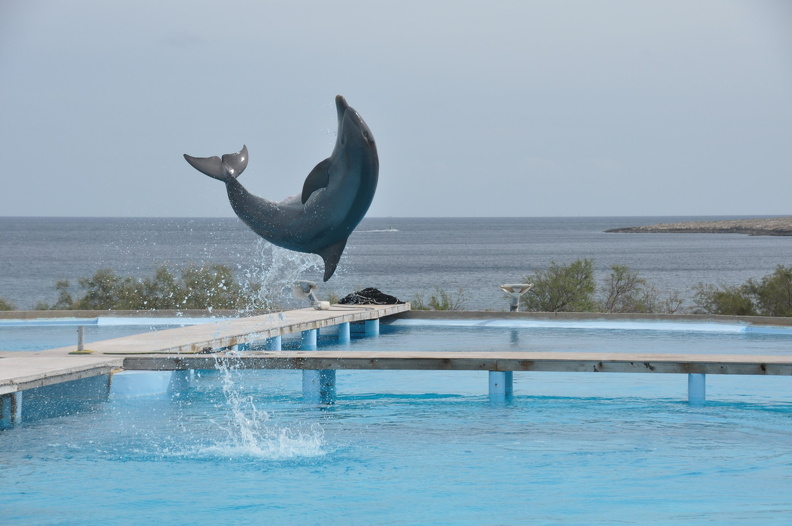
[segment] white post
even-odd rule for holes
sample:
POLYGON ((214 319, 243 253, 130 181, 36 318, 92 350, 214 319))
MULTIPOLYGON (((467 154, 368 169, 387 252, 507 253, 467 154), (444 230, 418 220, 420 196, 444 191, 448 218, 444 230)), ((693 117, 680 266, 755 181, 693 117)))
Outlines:
POLYGON ((688 374, 688 401, 692 404, 703 404, 706 400, 706 374, 688 374))

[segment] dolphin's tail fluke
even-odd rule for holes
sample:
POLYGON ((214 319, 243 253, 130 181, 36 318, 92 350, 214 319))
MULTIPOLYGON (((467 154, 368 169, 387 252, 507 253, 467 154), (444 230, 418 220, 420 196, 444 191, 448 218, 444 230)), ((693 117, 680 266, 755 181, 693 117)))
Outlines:
POLYGON ((244 144, 243 147, 239 152, 231 154, 225 154, 220 158, 216 156, 205 158, 194 157, 184 154, 185 160, 192 166, 199 171, 211 177, 225 182, 231 179, 237 178, 245 169, 248 163, 248 154, 246 146, 244 144))

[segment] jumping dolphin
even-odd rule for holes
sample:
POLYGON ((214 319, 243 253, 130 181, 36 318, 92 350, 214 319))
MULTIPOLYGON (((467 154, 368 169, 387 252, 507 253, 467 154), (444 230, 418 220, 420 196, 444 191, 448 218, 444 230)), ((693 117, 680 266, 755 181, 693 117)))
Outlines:
POLYGON ((257 234, 271 243, 290 250, 317 254, 324 259, 325 269, 323 280, 327 281, 335 271, 349 236, 365 215, 372 201, 377 186, 379 165, 376 145, 371 131, 358 113, 348 105, 343 96, 339 95, 335 98, 338 117, 338 130, 336 142, 331 156, 317 164, 306 178, 301 194, 289 197, 278 203, 250 194, 237 180, 248 164, 248 153, 245 145, 239 152, 218 157, 200 158, 183 155, 187 162, 202 173, 225 182, 230 203, 237 216, 257 234))

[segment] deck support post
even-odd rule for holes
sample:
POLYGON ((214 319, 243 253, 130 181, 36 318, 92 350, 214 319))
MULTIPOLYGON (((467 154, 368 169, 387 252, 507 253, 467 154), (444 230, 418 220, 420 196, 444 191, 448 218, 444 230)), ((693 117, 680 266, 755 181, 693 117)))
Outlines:
POLYGON ((174 393, 180 393, 189 389, 193 382, 195 377, 195 370, 192 369, 173 371, 168 388, 169 392, 174 393))
POLYGON ((688 402, 692 404, 702 404, 706 402, 706 374, 688 374, 688 402))
POLYGON ((265 349, 271 351, 282 351, 282 336, 278 335, 267 339, 265 343, 265 349))
POLYGON ((348 322, 338 324, 338 343, 343 344, 350 343, 351 338, 350 333, 350 323, 348 322))
POLYGON ((335 403, 336 395, 336 370, 303 370, 303 375, 302 379, 303 387, 303 402, 310 404, 318 404, 329 405, 335 403))
POLYGON ((318 329, 310 329, 301 332, 301 343, 300 348, 303 350, 317 350, 318 333, 318 329))
POLYGON ((0 395, 0 429, 7 429, 13 427, 13 394, 10 393, 5 395, 0 395))
POLYGON ((377 319, 367 320, 364 322, 365 332, 365 336, 369 337, 374 336, 379 336, 380 332, 380 321, 377 317, 377 319))
POLYGON ((18 392, 9 393, 5 395, 0 395, 0 429, 5 429, 10 428, 21 422, 22 410, 22 391, 16 391, 18 392))
MULTIPOLYGON (((303 370, 302 375, 303 399, 305 403, 314 404, 323 404, 327 405, 335 403, 336 393, 336 374, 335 370, 303 370)), ((301 350, 317 350, 318 329, 310 329, 302 332, 301 339, 301 350)))
POLYGON ((18 390, 13 397, 13 420, 16 425, 22 422, 22 405, 23 392, 18 390))
POLYGON ((504 402, 512 398, 513 394, 513 371, 489 371, 489 398, 491 402, 504 402))

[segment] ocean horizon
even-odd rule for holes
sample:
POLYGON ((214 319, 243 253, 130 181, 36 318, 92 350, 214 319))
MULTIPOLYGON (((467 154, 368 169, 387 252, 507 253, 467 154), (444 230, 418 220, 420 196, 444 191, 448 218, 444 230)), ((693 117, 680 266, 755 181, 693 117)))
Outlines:
POLYGON ((752 236, 737 234, 632 234, 604 233, 607 229, 661 223, 779 216, 758 216, 439 217, 366 217, 351 236, 335 276, 326 283, 321 283, 321 260, 318 256, 287 251, 263 241, 235 217, 0 217, 0 297, 13 302, 18 309, 32 308, 36 303, 56 301, 55 282, 66 278, 76 288, 78 279, 92 276, 99 269, 110 268, 122 276, 145 277, 162 265, 177 269, 190 265, 219 264, 229 265, 241 280, 258 281, 278 290, 285 308, 294 302, 283 289, 294 279, 307 279, 320 283, 319 297, 342 296, 365 287, 374 287, 407 301, 442 290, 461 297, 466 310, 508 310, 508 303, 498 286, 502 283, 517 282, 555 262, 561 264, 584 258, 593 260, 598 283, 608 274, 611 265, 625 265, 636 271, 660 291, 678 291, 689 297, 695 284, 733 285, 768 275, 779 265, 792 265, 792 238, 752 236))

